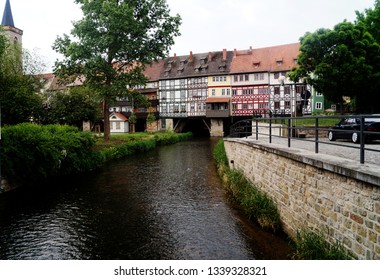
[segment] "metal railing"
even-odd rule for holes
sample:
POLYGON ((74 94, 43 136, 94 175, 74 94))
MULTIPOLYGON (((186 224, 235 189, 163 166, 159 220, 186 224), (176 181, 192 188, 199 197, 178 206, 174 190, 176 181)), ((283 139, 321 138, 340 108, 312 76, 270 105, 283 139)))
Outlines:
POLYGON ((254 118, 240 121, 234 124, 230 128, 230 133, 229 137, 246 138, 250 137, 256 140, 263 138, 268 139, 269 143, 272 143, 273 138, 280 138, 287 139, 287 146, 291 147, 294 140, 314 143, 314 152, 319 154, 320 144, 343 147, 350 149, 360 150, 359 160, 361 164, 365 164, 365 158, 366 152, 374 152, 380 154, 380 142, 372 142, 377 144, 376 149, 369 146, 365 138, 375 138, 380 140, 380 132, 369 131, 365 129, 365 122, 373 119, 380 122, 380 115, 335 115, 333 116, 316 116, 288 117, 254 118), (334 120, 336 124, 345 118, 359 119, 358 123, 354 129, 350 130, 344 130, 345 133, 350 134, 356 133, 359 137, 358 144, 354 145, 341 141, 329 141, 327 138, 328 133, 334 125, 334 120), (326 124, 326 120, 330 120, 330 124, 326 124))

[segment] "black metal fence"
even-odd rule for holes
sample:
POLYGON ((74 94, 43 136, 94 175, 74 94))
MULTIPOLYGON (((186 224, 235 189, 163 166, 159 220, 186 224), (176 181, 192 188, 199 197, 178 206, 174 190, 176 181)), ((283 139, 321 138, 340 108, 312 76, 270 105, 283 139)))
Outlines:
POLYGON ((365 153, 371 151, 380 154, 380 149, 376 149, 369 147, 369 143, 378 143, 380 148, 380 130, 369 130, 367 125, 371 122, 380 122, 380 115, 336 115, 332 116, 317 116, 285 117, 255 118, 243 120, 233 124, 230 128, 230 133, 229 137, 240 138, 252 138, 256 140, 268 139, 271 144, 274 137, 287 139, 287 146, 291 147, 293 140, 312 142, 314 143, 314 149, 315 153, 319 153, 319 144, 323 144, 335 146, 345 147, 349 149, 360 149, 360 156, 359 160, 361 164, 365 164, 365 153), (342 141, 335 142, 334 139, 328 139, 328 134, 330 131, 340 133, 344 133, 350 140, 355 132, 357 138, 356 145, 350 145, 346 142, 342 141), (334 125, 339 123, 342 119, 350 119, 355 121, 355 124, 350 127, 341 128, 334 125))

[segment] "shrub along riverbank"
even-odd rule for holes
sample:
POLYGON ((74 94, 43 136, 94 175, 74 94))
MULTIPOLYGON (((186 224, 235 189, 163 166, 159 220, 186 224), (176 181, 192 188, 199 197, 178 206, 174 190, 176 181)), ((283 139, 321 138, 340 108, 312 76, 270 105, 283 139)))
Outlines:
MULTIPOLYGON (((214 158, 218 171, 219 175, 222 179, 224 187, 232 198, 250 218, 258 222, 261 227, 265 230, 280 231, 282 230, 280 215, 275 202, 269 196, 258 189, 255 185, 248 181, 242 173, 236 170, 229 169, 228 160, 224 147, 224 141, 222 140, 215 145, 214 152, 214 158)), ((296 238, 290 243, 294 249, 292 259, 333 260, 339 260, 350 259, 350 257, 345 251, 342 245, 338 242, 331 245, 327 242, 326 235, 319 231, 308 229, 301 229, 295 233, 296 238)))
POLYGON ((124 157, 136 153, 143 152, 154 149, 156 146, 170 144, 190 138, 192 133, 177 134, 172 132, 158 133, 153 134, 145 133, 141 133, 111 136, 111 141, 105 143, 102 138, 98 138, 94 134, 80 131, 76 128, 71 126, 51 125, 43 126, 35 124, 24 123, 18 125, 6 127, 2 129, 2 140, 0 152, 2 177, 6 179, 11 185, 32 185, 52 177, 76 174, 82 172, 93 170, 100 167, 108 161, 124 157))

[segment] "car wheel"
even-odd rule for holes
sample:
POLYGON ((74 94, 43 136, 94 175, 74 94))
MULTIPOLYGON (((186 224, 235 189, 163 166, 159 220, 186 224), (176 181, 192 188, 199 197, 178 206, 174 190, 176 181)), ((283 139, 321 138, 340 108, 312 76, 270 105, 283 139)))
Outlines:
POLYGON ((352 135, 352 142, 355 143, 359 143, 360 142, 360 138, 358 133, 356 132, 355 131, 352 135))
POLYGON ((328 137, 329 141, 335 141, 336 139, 332 131, 329 131, 328 133, 328 137))

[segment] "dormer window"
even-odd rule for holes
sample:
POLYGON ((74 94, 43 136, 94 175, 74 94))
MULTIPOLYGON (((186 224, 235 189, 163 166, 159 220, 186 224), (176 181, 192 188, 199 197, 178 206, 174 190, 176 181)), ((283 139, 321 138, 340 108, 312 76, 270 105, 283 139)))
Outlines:
POLYGON ((180 66, 184 66, 187 62, 187 61, 188 60, 184 59, 180 61, 180 66))
POLYGON ((184 71, 184 67, 180 67, 177 69, 177 73, 179 73, 179 74, 183 72, 184 71))
POLYGON ((253 67, 256 69, 260 67, 260 61, 254 61, 253 63, 253 67))
POLYGON ((207 55, 206 57, 202 57, 201 56, 200 61, 202 65, 206 63, 207 61, 207 55))
POLYGON ((219 71, 222 72, 226 71, 226 68, 227 66, 225 62, 223 62, 223 63, 219 65, 219 71))
POLYGON ((277 66, 281 66, 283 63, 283 59, 281 58, 277 58, 276 60, 277 66))

